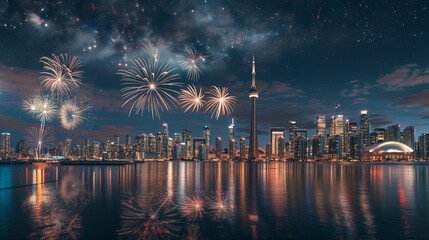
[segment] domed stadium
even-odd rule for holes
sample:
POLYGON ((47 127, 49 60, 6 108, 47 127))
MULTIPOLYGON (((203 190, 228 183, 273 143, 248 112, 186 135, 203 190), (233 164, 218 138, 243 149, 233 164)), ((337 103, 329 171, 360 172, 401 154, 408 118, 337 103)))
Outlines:
POLYGON ((366 161, 410 161, 415 160, 415 154, 414 150, 405 144, 400 142, 394 141, 388 141, 372 145, 363 151, 363 160, 366 161))

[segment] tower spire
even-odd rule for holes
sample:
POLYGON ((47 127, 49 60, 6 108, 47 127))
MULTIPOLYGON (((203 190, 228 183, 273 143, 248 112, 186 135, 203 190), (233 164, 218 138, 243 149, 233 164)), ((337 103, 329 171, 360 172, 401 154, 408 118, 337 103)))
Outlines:
POLYGON ((256 73, 255 70, 255 56, 253 51, 252 69, 252 86, 250 87, 254 88, 256 87, 255 78, 256 73))

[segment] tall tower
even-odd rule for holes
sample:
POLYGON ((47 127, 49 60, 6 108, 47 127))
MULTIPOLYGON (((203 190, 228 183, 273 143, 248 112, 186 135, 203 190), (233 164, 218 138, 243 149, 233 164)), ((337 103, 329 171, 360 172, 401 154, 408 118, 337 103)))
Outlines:
POLYGON ((255 76, 256 75, 255 70, 255 58, 253 53, 252 70, 252 83, 251 88, 249 92, 249 99, 250 97, 252 101, 251 104, 251 121, 250 138, 249 151, 248 156, 248 160, 255 160, 259 158, 258 142, 257 133, 256 112, 256 98, 258 98, 258 90, 256 89, 255 76))

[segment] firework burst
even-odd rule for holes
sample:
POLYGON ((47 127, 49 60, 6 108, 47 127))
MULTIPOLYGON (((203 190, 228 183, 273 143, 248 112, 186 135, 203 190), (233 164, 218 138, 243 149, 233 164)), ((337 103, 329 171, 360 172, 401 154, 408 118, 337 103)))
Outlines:
POLYGON ((127 238, 140 239, 162 239, 177 238, 180 231, 181 222, 179 220, 179 215, 174 203, 169 196, 163 196, 153 195, 148 198, 134 196, 127 200, 122 202, 122 212, 121 216, 123 228, 118 232, 118 234, 127 238))
POLYGON ((86 99, 80 96, 76 96, 64 101, 61 105, 59 112, 59 119, 62 127, 66 130, 75 130, 81 128, 91 120, 93 107, 89 103, 86 99))
POLYGON ((29 96, 24 100, 23 106, 26 111, 33 117, 41 122, 42 126, 47 122, 52 121, 56 117, 57 111, 57 106, 55 101, 50 94, 45 92, 41 90, 37 90, 36 92, 29 96))
POLYGON ((199 91, 194 85, 188 85, 187 89, 182 89, 178 98, 182 108, 184 109, 184 112, 188 112, 187 111, 192 109, 192 112, 197 111, 199 111, 201 107, 202 108, 204 104, 204 99, 203 101, 204 95, 202 94, 202 90, 200 87, 199 91))
POLYGON ((186 71, 188 80, 193 81, 198 81, 202 72, 202 70, 204 66, 203 62, 205 61, 205 57, 197 53, 197 52, 186 48, 183 54, 179 55, 179 60, 180 66, 182 70, 186 71))
POLYGON ((206 107, 206 112, 209 111, 212 113, 212 117, 215 116, 217 120, 221 115, 229 115, 231 114, 236 103, 236 97, 234 96, 230 96, 228 89, 228 88, 224 87, 220 88, 212 85, 212 89, 207 93, 211 96, 209 96, 206 104, 207 108, 206 107))
POLYGON ((41 128, 32 127, 29 131, 29 136, 26 137, 27 142, 30 147, 43 147, 43 146, 47 147, 51 147, 54 139, 53 129, 49 127, 41 128))
POLYGON ((120 69, 117 73, 123 77, 121 77, 122 85, 125 86, 121 89, 123 93, 124 102, 123 106, 129 103, 132 103, 129 114, 135 109, 136 114, 143 114, 146 108, 152 115, 152 119, 156 116, 160 119, 160 112, 168 111, 173 107, 169 105, 177 106, 178 100, 171 94, 178 94, 178 91, 174 89, 175 87, 182 86, 182 83, 176 81, 181 77, 176 73, 174 73, 175 68, 170 67, 170 61, 156 61, 153 59, 140 59, 131 60, 131 66, 127 69, 120 69))
POLYGON ((203 206, 203 202, 197 195, 196 197, 189 198, 191 197, 186 197, 181 209, 185 218, 186 218, 190 221, 194 221, 202 218, 202 213, 204 210, 203 206))
POLYGON ((65 94, 69 94, 79 88, 81 84, 81 78, 84 72, 78 69, 82 66, 80 60, 76 57, 71 57, 66 54, 62 54, 58 55, 52 54, 52 58, 46 57, 41 57, 40 62, 44 65, 43 68, 44 70, 40 78, 42 86, 53 93, 60 95, 65 94))

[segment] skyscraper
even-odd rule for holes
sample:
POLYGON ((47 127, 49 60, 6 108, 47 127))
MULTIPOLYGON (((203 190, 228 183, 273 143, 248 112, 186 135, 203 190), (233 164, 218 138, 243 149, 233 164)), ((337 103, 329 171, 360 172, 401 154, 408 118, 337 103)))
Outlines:
POLYGON ((230 160, 234 160, 234 159, 236 155, 236 143, 235 139, 230 139, 229 142, 229 149, 228 147, 229 158, 230 160))
POLYGON ((156 152, 158 159, 161 155, 162 149, 163 148, 162 143, 162 133, 160 132, 159 131, 156 135, 156 152))
POLYGON ((255 78, 256 73, 255 72, 255 58, 253 54, 252 69, 252 84, 251 88, 249 92, 249 99, 250 97, 252 101, 251 104, 251 120, 250 139, 249 150, 248 159, 251 160, 255 160, 259 158, 258 139, 257 133, 256 112, 256 100, 258 97, 258 91, 256 87, 255 78))
POLYGON ((361 133, 362 140, 364 149, 368 147, 369 145, 369 134, 370 132, 368 118, 368 112, 367 110, 363 110, 359 113, 361 113, 360 118, 360 128, 359 132, 361 133))
POLYGON ((65 156, 68 157, 71 155, 72 147, 71 148, 72 144, 72 139, 66 139, 65 142, 65 156))
POLYGON ((18 154, 22 155, 26 155, 26 145, 24 140, 19 140, 17 144, 16 151, 18 154))
POLYGON ((219 137, 217 137, 216 140, 216 146, 215 151, 216 157, 217 159, 221 159, 222 145, 222 139, 219 137))
POLYGON ((279 160, 284 160, 285 156, 285 138, 283 134, 282 136, 280 136, 277 140, 278 144, 277 144, 278 146, 277 148, 278 154, 277 153, 279 160))
POLYGON ((415 130, 414 126, 409 126, 404 129, 404 143, 410 147, 410 148, 415 149, 415 130))
POLYGON ((185 147, 182 151, 182 152, 184 156, 183 158, 190 159, 193 157, 193 153, 192 136, 192 132, 189 130, 185 129, 181 132, 183 133, 183 142, 185 143, 185 147))
POLYGON ((116 153, 120 152, 119 151, 120 145, 120 140, 119 136, 116 136, 115 134, 114 139, 114 150, 112 150, 116 153))
POLYGON ((234 118, 232 118, 232 122, 231 123, 228 127, 228 140, 230 139, 234 139, 235 137, 235 131, 234 118))
POLYGON ((284 137, 285 130, 284 127, 271 127, 270 130, 270 140, 272 148, 272 150, 271 154, 277 156, 279 155, 279 138, 284 137))
POLYGON ((127 135, 126 134, 125 141, 125 145, 127 146, 131 146, 132 144, 131 136, 127 135))
POLYGON ((162 125, 161 136, 162 134, 161 145, 161 159, 165 159, 169 157, 168 150, 168 125, 167 123, 163 123, 162 125))
POLYGON ((1 134, 0 147, 0 157, 5 158, 9 155, 10 151, 10 133, 3 133, 1 134))
POLYGON ((182 137, 180 133, 174 133, 174 136, 173 143, 182 143, 182 137))
POLYGON ((316 114, 316 135, 322 135, 326 137, 326 115, 320 114, 316 114))
POLYGON ((245 159, 246 151, 245 139, 246 138, 242 137, 240 139, 240 159, 243 160, 245 159))
POLYGON ((298 126, 296 121, 289 121, 288 129, 289 135, 289 143, 290 151, 292 152, 294 135, 294 131, 299 128, 298 127, 298 126))
POLYGON ((272 156, 271 157, 272 149, 272 145, 273 144, 269 143, 268 144, 267 143, 265 147, 266 155, 266 160, 271 160, 272 156))
POLYGON ((211 133, 210 128, 209 126, 204 126, 204 137, 206 140, 206 145, 209 152, 210 152, 211 148, 210 141, 210 137, 211 133))
POLYGON ((323 135, 314 135, 313 138, 312 145, 313 159, 323 158, 323 156, 325 153, 325 136, 323 135))
POLYGON ((399 142, 401 138, 400 126, 399 124, 395 124, 395 125, 390 126, 387 128, 386 137, 386 141, 397 141, 399 142))

